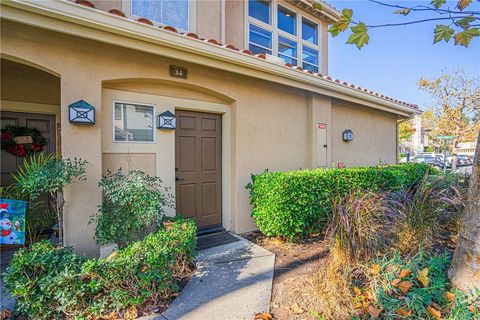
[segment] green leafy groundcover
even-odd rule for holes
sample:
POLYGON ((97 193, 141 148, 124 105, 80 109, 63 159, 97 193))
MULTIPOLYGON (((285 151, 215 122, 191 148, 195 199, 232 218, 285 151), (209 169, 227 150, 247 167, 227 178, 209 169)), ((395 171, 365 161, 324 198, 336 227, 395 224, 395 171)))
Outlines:
POLYGON ((17 311, 34 319, 92 319, 124 315, 126 310, 135 310, 141 305, 148 302, 154 303, 171 298, 178 288, 175 280, 185 275, 186 268, 195 255, 196 239, 196 225, 190 220, 179 219, 171 222, 165 222, 158 231, 147 236, 142 240, 131 244, 105 259, 90 259, 73 254, 71 247, 57 247, 46 241, 34 244, 29 248, 21 249, 16 253, 4 275, 7 288, 17 299, 17 311))
POLYGON ((359 268, 363 271, 360 282, 356 284, 353 290, 355 295, 354 301, 359 315, 352 319, 365 319, 366 314, 378 314, 381 319, 423 319, 468 320, 480 319, 480 290, 472 291, 468 295, 451 287, 447 277, 447 270, 450 264, 450 254, 446 252, 439 254, 429 254, 425 252, 421 252, 411 258, 402 258, 399 253, 393 251, 367 262, 359 268))
POLYGON ((274 172, 266 171, 257 175, 252 175, 252 182, 246 186, 250 191, 250 201, 253 206, 252 215, 260 231, 267 236, 279 236, 292 239, 321 231, 328 219, 331 209, 331 199, 338 196, 342 196, 352 190, 388 191, 404 188, 419 180, 430 169, 425 163, 406 163, 397 165, 334 169, 303 170, 284 172, 274 172))

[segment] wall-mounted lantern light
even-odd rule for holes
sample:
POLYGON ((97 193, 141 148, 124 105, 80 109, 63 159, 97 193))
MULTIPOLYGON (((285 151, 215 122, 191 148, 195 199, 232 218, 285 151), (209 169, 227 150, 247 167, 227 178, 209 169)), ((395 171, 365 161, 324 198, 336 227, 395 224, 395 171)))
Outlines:
POLYGON ((354 136, 353 135, 353 131, 349 129, 348 129, 344 131, 343 131, 342 135, 343 141, 348 142, 353 141, 354 136))
POLYGON ((157 128, 160 129, 175 129, 176 127, 176 118, 174 114, 169 111, 165 111, 157 116, 157 128))
POLYGON ((76 102, 69 105, 69 122, 75 124, 86 124, 91 125, 95 124, 95 108, 91 105, 83 100, 80 100, 76 102))

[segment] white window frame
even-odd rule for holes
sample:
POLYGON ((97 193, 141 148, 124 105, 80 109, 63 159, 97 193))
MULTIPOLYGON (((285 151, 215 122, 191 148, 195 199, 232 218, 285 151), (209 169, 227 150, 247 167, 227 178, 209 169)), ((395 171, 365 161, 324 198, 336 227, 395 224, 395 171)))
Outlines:
MULTIPOLYGON (((265 23, 252 17, 250 17, 248 8, 249 0, 244 0, 245 10, 244 22, 245 26, 245 48, 250 48, 249 29, 249 25, 251 24, 255 25, 272 33, 272 46, 271 50, 273 55, 278 57, 278 37, 281 36, 297 43, 297 66, 303 66, 303 46, 308 47, 318 52, 318 65, 316 65, 320 74, 322 71, 322 50, 321 46, 322 42, 322 26, 321 22, 317 22, 310 17, 306 15, 300 10, 288 6, 275 0, 270 1, 271 24, 265 23), (296 14, 296 35, 293 35, 278 28, 278 9, 279 5, 296 14), (303 19, 308 21, 317 25, 317 45, 311 42, 303 39, 302 32, 302 23, 303 19)), ((307 64, 312 65, 308 61, 307 64)))
MULTIPOLYGON (((114 100, 112 103, 112 140, 114 143, 118 143, 141 144, 155 144, 156 142, 156 105, 147 103, 139 102, 126 101, 114 100), (153 141, 130 141, 116 140, 115 137, 115 107, 117 103, 123 104, 127 104, 139 106, 152 107, 153 111, 153 141)), ((123 119, 123 112, 122 114, 122 121, 123 119)))
MULTIPOLYGON (((270 48, 265 47, 261 45, 254 43, 252 43, 253 45, 261 48, 272 52, 272 54, 274 53, 273 50, 273 48, 275 40, 275 35, 272 31, 268 30, 265 30, 271 33, 271 39, 272 47, 270 48)), ((250 23, 247 27, 248 37, 249 39, 250 33, 250 23)), ((264 29, 266 28, 262 28, 262 27, 252 23, 252 25, 256 25, 254 26, 264 29)), ((248 39, 248 47, 246 48, 250 48, 250 42, 248 39)))
MULTIPOLYGON (((197 0, 188 0, 188 7, 189 5, 188 14, 188 20, 189 30, 185 30, 175 27, 179 32, 189 32, 196 33, 196 19, 197 3, 196 5, 197 0)), ((131 17, 135 19, 142 18, 146 18, 138 16, 132 14, 133 10, 132 9, 132 0, 122 0, 122 9, 126 15, 131 17)), ((150 19, 156 26, 165 26, 166 24, 150 19)))

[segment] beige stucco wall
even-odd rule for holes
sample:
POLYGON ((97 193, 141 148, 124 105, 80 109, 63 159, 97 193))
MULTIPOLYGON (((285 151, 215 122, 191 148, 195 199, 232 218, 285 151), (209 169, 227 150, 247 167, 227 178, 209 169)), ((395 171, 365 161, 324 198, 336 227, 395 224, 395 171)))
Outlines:
POLYGON ((17 63, 13 61, 2 60, 0 68, 1 72, 0 89, 2 100, 27 102, 32 103, 58 105, 60 104, 60 78, 36 68, 32 68, 23 64, 17 63))
POLYGON ((225 37, 226 43, 232 44, 238 48, 245 48, 245 32, 246 34, 245 19, 246 11, 245 5, 245 1, 238 1, 234 0, 232 1, 225 1, 225 15, 226 19, 225 28, 225 37))
POLYGON ((396 116, 385 112, 372 110, 361 106, 348 104, 335 101, 332 105, 332 162, 336 163, 341 162, 347 166, 362 166, 375 165, 379 163, 396 163, 396 116), (344 142, 342 139, 342 132, 347 129, 351 129, 354 134, 354 140, 350 142, 344 142))
POLYGON ((378 155, 391 152, 387 160, 395 157, 395 122, 392 117, 350 107, 332 106, 330 98, 313 94, 297 89, 186 62, 38 29, 15 23, 2 21, 1 30, 1 51, 4 58, 21 60, 28 64, 36 64, 59 75, 61 83, 62 152, 65 157, 80 157, 88 161, 86 182, 77 182, 66 190, 65 225, 65 240, 75 246, 75 250, 93 255, 99 252, 93 241, 93 226, 88 224, 89 216, 95 211, 101 199, 97 184, 105 170, 126 166, 128 156, 137 168, 145 166, 144 171, 155 172, 168 186, 174 186, 174 131, 155 130, 156 144, 114 143, 112 137, 112 105, 115 100, 154 104, 157 114, 165 110, 173 111, 177 109, 197 110, 222 114, 223 223, 225 228, 238 232, 253 230, 246 185, 250 180, 250 174, 266 170, 291 170, 315 166, 316 146, 314 125, 319 122, 328 123, 329 161, 343 160, 347 164, 370 164, 378 161, 378 155), (96 107, 97 123, 92 126, 71 125, 67 119, 67 105, 82 98, 96 107), (356 141, 347 147, 337 138, 346 125, 356 132, 356 141), (168 67, 172 64, 188 68, 188 78, 184 80, 169 77, 168 67), (367 145, 365 134, 380 131, 373 146, 379 150, 364 152, 367 145))

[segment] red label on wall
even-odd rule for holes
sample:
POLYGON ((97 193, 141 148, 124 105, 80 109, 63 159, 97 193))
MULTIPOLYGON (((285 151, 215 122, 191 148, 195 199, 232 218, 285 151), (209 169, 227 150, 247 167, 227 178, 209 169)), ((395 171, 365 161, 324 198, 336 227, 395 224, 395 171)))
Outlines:
POLYGON ((318 123, 317 126, 318 129, 325 129, 327 128, 327 124, 325 123, 318 123))

